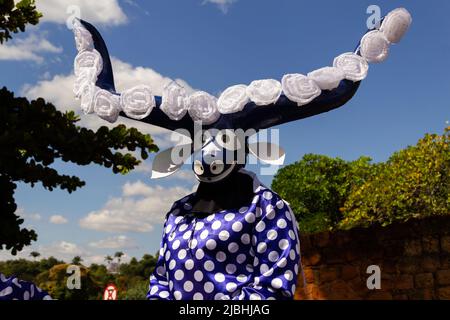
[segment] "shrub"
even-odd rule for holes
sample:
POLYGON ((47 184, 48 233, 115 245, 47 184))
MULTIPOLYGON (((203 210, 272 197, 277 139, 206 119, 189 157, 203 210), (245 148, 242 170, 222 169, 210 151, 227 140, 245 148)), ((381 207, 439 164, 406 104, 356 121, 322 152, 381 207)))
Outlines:
POLYGON ((396 221, 406 221, 412 218, 420 218, 432 215, 441 215, 450 214, 450 127, 445 130, 444 135, 428 134, 416 144, 393 154, 388 161, 377 166, 375 172, 369 180, 353 190, 344 205, 344 218, 339 224, 340 228, 346 229, 357 226, 368 226, 375 223, 385 226, 396 221))
POLYGON ((373 164, 369 158, 363 157, 351 162, 325 156, 308 154, 299 161, 280 169, 273 181, 272 188, 289 202, 298 220, 301 233, 312 233, 334 229, 348 229, 358 226, 369 226, 376 223, 385 226, 397 221, 406 221, 412 218, 420 218, 429 216, 450 214, 450 126, 442 135, 428 134, 415 145, 395 153, 385 162, 373 164))
POLYGON ((342 216, 341 210, 346 200, 351 189, 356 185, 363 184, 369 175, 373 166, 370 162, 370 158, 362 157, 355 161, 348 162, 338 158, 332 158, 321 155, 306 154, 300 161, 280 169, 273 181, 272 186, 273 190, 290 203, 290 205, 298 220, 301 232, 308 233, 313 233, 331 229, 341 220, 342 216))

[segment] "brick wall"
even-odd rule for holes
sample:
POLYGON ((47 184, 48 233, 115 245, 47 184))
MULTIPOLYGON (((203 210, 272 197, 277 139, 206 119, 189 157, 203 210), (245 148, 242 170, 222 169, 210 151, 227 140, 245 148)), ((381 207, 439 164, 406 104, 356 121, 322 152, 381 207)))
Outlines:
POLYGON ((359 228, 348 231, 328 232, 301 237, 302 261, 305 279, 300 275, 296 295, 296 299, 450 299, 450 216, 445 217, 436 217, 395 224, 385 227, 376 226, 365 229, 359 228), (378 265, 381 270, 381 290, 369 290, 366 284, 367 278, 371 275, 366 273, 368 265, 378 265))

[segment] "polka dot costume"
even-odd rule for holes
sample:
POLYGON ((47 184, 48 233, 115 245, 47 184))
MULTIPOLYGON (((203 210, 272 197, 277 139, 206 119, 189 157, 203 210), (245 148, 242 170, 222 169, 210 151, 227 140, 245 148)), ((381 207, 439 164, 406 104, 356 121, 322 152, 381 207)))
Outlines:
POLYGON ((42 290, 32 283, 21 280, 14 276, 7 278, 0 272, 0 300, 52 300, 48 293, 42 290))
POLYGON ((265 187, 260 186, 256 189, 252 203, 235 211, 222 211, 200 218, 191 212, 192 194, 176 202, 166 217, 160 253, 155 270, 150 277, 150 284, 147 299, 186 300, 241 300, 292 299, 295 291, 300 259, 300 247, 297 224, 290 208, 278 195, 265 187))

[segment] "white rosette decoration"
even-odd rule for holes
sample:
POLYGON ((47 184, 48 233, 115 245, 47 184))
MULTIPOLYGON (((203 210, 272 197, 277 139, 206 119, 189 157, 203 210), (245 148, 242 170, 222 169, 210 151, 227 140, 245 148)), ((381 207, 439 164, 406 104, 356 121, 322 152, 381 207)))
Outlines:
POLYGON ((228 88, 222 93, 218 100, 217 106, 220 113, 224 114, 228 114, 236 112, 241 111, 250 100, 246 93, 247 87, 246 85, 236 85, 228 88))
POLYGON ((389 42, 384 33, 378 30, 374 30, 365 34, 361 40, 360 49, 361 56, 365 58, 368 62, 373 63, 378 63, 384 61, 388 57, 389 49, 389 42))
POLYGON ((276 80, 272 79, 266 79, 262 80, 256 80, 251 83, 247 88, 247 94, 251 101, 260 106, 272 104, 277 102, 282 92, 282 87, 280 82, 276 80))
POLYGON ((92 37, 89 31, 84 28, 81 23, 77 20, 75 20, 73 27, 74 27, 73 31, 74 31, 76 47, 79 52, 87 50, 87 51, 91 51, 94 49, 94 45, 92 37))
POLYGON ((188 110, 189 114, 194 121, 202 121, 203 125, 208 125, 214 123, 220 117, 220 113, 217 108, 217 98, 207 93, 202 91, 198 91, 190 95, 188 99, 188 110))
POLYGON ((103 62, 101 56, 99 52, 95 50, 92 51, 83 51, 78 54, 75 59, 74 64, 74 71, 77 76, 82 72, 87 69, 91 69, 95 71, 96 77, 101 73, 103 66, 103 62))
POLYGON ((169 118, 176 121, 180 120, 184 117, 187 112, 187 96, 185 88, 180 85, 177 82, 173 81, 164 87, 162 98, 162 102, 160 108, 169 118))
POLYGON ((116 121, 119 115, 120 111, 120 97, 106 90, 100 89, 95 93, 94 100, 94 110, 97 115, 101 118, 107 121, 112 123, 116 121))
POLYGON ((384 19, 380 28, 380 30, 386 37, 389 42, 394 43, 398 43, 402 38, 409 28, 412 22, 412 18, 410 14, 406 9, 402 8, 397 8, 389 13, 384 19))
POLYGON ((340 82, 345 78, 344 72, 338 68, 334 67, 325 67, 308 73, 308 77, 316 82, 321 90, 332 90, 338 87, 340 82))
POLYGON ((120 104, 122 109, 126 115, 133 119, 140 120, 148 116, 156 105, 155 99, 151 91, 151 88, 145 85, 140 85, 124 91, 121 95, 120 100, 120 104))
POLYGON ((316 82, 304 75, 300 74, 286 74, 282 79, 282 87, 284 95, 290 100, 297 103, 298 107, 307 104, 313 100, 321 94, 321 90, 316 82))
POLYGON ((81 103, 80 103, 82 111, 86 114, 89 114, 94 112, 94 98, 96 93, 98 89, 94 84, 85 83, 80 89, 81 103))
POLYGON ((73 91, 77 99, 82 95, 82 90, 85 85, 91 84, 95 84, 97 78, 96 71, 90 68, 85 68, 85 69, 79 72, 78 76, 76 76, 76 79, 73 87, 73 91))
POLYGON ((369 66, 367 61, 362 57, 354 53, 349 52, 342 54, 334 59, 333 66, 343 71, 346 79, 355 82, 360 81, 366 78, 368 72, 369 66))

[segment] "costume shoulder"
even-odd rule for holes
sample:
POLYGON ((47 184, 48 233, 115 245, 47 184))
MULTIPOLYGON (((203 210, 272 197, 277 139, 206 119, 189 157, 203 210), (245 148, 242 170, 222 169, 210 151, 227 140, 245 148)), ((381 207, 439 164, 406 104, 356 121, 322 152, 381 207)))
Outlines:
POLYGON ((53 300, 48 293, 42 290, 33 283, 21 280, 14 276, 7 278, 4 274, 0 273, 0 300, 53 300))

